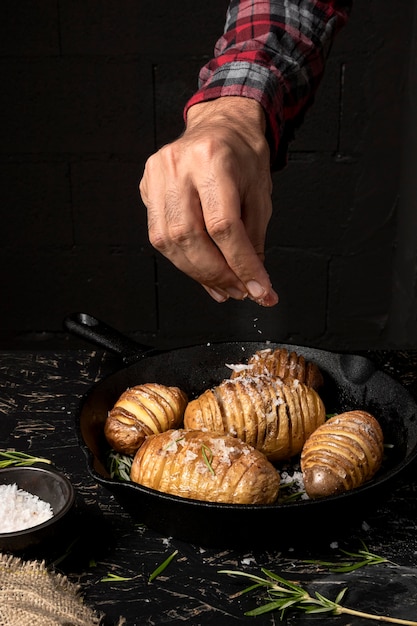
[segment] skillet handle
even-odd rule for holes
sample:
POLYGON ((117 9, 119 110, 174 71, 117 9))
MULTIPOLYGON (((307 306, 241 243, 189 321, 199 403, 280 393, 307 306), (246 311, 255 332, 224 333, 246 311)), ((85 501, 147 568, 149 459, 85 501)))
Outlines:
POLYGON ((128 364, 136 361, 145 354, 155 350, 153 347, 140 344, 90 314, 77 312, 67 316, 64 320, 64 327, 72 333, 88 341, 114 353, 122 357, 123 361, 128 364))

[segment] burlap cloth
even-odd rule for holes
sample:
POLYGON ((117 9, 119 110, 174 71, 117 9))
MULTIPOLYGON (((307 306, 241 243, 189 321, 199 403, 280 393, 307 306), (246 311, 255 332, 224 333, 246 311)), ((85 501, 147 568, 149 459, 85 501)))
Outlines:
MULTIPOLYGON (((44 562, 36 561, 25 561, 10 555, 0 554, 0 626, 95 626, 101 624, 103 617, 84 604, 83 600, 80 594, 80 587, 70 582, 64 575, 48 570, 44 562)), ((118 626, 122 626, 125 621, 121 618, 118 626)))

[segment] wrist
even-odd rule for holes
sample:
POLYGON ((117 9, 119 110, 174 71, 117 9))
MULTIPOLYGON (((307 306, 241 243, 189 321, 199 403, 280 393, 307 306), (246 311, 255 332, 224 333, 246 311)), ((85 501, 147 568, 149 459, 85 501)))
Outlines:
POLYGON ((191 130, 199 126, 210 126, 214 124, 223 124, 227 127, 234 127, 242 133, 260 134, 265 138, 266 124, 265 115, 262 106, 255 100, 251 98, 236 96, 224 96, 216 99, 195 104, 187 111, 186 126, 187 130, 191 130))

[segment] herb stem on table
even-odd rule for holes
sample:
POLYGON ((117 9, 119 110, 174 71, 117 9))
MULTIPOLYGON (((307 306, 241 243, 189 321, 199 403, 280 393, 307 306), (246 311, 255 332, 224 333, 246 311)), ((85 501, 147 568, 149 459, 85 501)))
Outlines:
MULTIPOLYGON (((176 550, 168 556, 153 572, 149 575, 148 580, 149 583, 156 579, 168 566, 171 562, 178 554, 178 550, 176 550)), ((100 579, 100 582, 122 582, 131 581, 141 576, 141 574, 131 577, 121 576, 113 573, 109 573, 100 579)))
POLYGON ((51 464, 52 462, 48 459, 31 455, 26 453, 13 450, 7 450, 3 451, 0 451, 0 469, 6 468, 10 466, 30 466, 36 463, 40 463, 51 464))
POLYGON ((126 577, 111 573, 108 573, 108 574, 100 579, 100 582, 123 582, 130 581, 137 577, 138 576, 130 577, 126 577))
POLYGON ((340 551, 346 556, 351 558, 343 560, 338 562, 334 561, 306 560, 303 563, 315 564, 319 566, 323 566, 329 568, 329 570, 335 573, 346 573, 351 572, 365 566, 372 565, 376 565, 384 563, 388 563, 394 564, 386 558, 370 552, 362 541, 363 548, 356 553, 344 550, 340 551))
POLYGON ((265 578, 240 571, 228 570, 222 570, 218 573, 244 577, 253 582, 250 586, 241 591, 239 595, 261 588, 267 589, 268 602, 244 614, 248 616, 256 616, 276 610, 281 612, 281 620, 285 613, 291 610, 309 614, 320 614, 340 615, 344 614, 359 617, 370 620, 406 626, 417 626, 417 622, 398 618, 372 614, 345 607, 341 603, 347 591, 347 587, 341 590, 333 601, 316 592, 313 596, 301 586, 278 575, 266 569, 261 568, 265 578))

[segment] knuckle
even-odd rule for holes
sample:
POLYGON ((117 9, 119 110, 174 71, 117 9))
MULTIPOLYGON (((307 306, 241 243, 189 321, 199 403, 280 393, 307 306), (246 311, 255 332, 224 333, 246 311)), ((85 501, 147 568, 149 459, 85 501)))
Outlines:
POLYGON ((152 246, 161 253, 165 253, 169 249, 170 245, 169 241, 165 234, 162 231, 154 229, 150 226, 148 236, 149 236, 149 240, 152 246))
POLYGON ((180 223, 170 225, 169 232, 170 239, 174 244, 182 248, 185 248, 189 246, 192 234, 188 228, 184 224, 180 223))
POLYGON ((227 217, 221 216, 214 216, 207 220, 207 230, 211 238, 217 242, 222 242, 230 238, 233 230, 233 221, 227 217))

